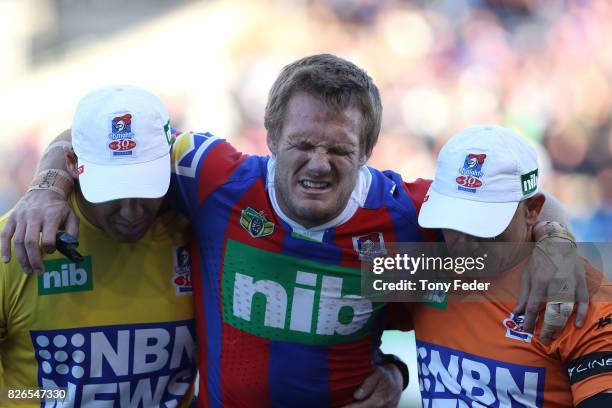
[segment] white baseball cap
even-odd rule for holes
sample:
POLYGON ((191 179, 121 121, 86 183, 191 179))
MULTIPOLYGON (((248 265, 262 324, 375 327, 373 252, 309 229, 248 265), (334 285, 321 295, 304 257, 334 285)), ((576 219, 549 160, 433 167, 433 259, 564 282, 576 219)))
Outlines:
POLYGON ((82 98, 77 107, 72 124, 72 144, 78 159, 79 181, 82 192, 86 200, 95 203, 127 198, 158 198, 165 195, 169 187, 171 167, 170 162, 170 147, 171 141, 169 117, 163 104, 158 97, 142 89, 132 86, 110 86, 92 92, 82 98))
POLYGON ((418 223, 425 228, 438 228, 451 229, 482 238, 490 238, 501 234, 511 222, 520 201, 535 195, 538 191, 538 162, 536 152, 532 146, 510 129, 492 125, 478 125, 464 130, 452 137, 442 148, 438 157, 435 177, 419 213, 418 223))

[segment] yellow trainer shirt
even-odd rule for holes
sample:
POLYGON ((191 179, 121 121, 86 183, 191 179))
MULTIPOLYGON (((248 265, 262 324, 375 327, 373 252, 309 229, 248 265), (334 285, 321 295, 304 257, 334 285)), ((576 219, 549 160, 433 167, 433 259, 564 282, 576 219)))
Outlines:
MULTIPOLYGON (((23 273, 15 257, 7 264, 0 263, 0 389, 31 388, 68 388, 69 400, 63 407, 171 407, 188 405, 192 397, 192 385, 196 370, 196 345, 191 282, 191 270, 185 220, 175 213, 168 213, 159 217, 144 237, 138 243, 128 244, 115 242, 101 230, 90 224, 80 212, 73 195, 70 201, 80 220, 79 251, 85 259, 77 265, 58 253, 44 256, 45 273, 39 277, 23 273)), ((0 229, 6 224, 8 214, 0 218, 0 229)), ((17 400, 5 401, 0 406, 12 405, 17 400)))

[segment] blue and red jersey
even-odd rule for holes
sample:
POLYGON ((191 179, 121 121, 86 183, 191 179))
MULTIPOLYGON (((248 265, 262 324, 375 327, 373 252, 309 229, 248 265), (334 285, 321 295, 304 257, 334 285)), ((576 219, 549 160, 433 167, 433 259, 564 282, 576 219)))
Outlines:
POLYGON ((250 156, 239 153, 227 142, 210 134, 184 133, 177 138, 173 150, 173 196, 190 219, 198 243, 193 259, 193 284, 198 337, 200 378, 199 395, 200 406, 225 407, 288 406, 296 407, 339 406, 352 402, 352 394, 373 370, 386 317, 385 305, 361 296, 360 258, 383 253, 387 242, 419 242, 426 238, 417 223, 417 211, 429 186, 429 181, 420 180, 412 184, 405 184, 398 174, 364 167, 360 170, 356 186, 346 209, 338 218, 318 228, 305 229, 286 217, 279 208, 274 192, 274 161, 271 157, 250 156))

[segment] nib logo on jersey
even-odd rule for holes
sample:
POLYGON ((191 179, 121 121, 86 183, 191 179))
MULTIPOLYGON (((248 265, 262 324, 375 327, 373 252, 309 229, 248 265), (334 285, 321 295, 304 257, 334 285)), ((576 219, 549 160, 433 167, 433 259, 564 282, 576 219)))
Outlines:
POLYGON ((38 277, 38 296, 70 292, 89 291, 93 290, 92 260, 90 256, 85 256, 82 262, 75 264, 66 259, 48 260, 43 262, 45 271, 42 275, 38 277))
POLYGON ((361 296, 361 270, 295 258, 287 255, 267 251, 230 240, 227 244, 224 259, 222 282, 223 319, 228 324, 258 336, 274 340, 289 341, 310 344, 329 345, 362 338, 369 333, 369 327, 383 304, 374 302, 361 296))
POLYGON ((194 320, 176 322, 92 327, 73 329, 34 331, 30 332, 38 365, 38 385, 44 388, 67 387, 69 398, 63 403, 44 405, 51 407, 87 407, 91 406, 120 407, 175 407, 188 390, 195 375, 195 364, 196 350, 194 320))
POLYGON ((417 340, 418 367, 420 376, 419 381, 424 408, 448 407, 467 408, 499 408, 528 407, 539 408, 543 407, 543 396, 545 368, 519 365, 490 359, 417 340))

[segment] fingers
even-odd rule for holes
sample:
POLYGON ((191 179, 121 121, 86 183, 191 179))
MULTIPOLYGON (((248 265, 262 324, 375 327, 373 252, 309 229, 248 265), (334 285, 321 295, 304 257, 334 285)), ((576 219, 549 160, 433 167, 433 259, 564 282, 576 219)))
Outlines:
POLYGON ((32 271, 27 255, 27 252, 24 245, 25 235, 25 223, 17 221, 15 231, 13 238, 14 248, 15 255, 22 269, 26 274, 30 274, 32 271))
POLYGON ((577 265, 576 288, 576 296, 577 308, 575 320, 575 326, 578 328, 582 327, 585 321, 587 314, 589 302, 589 296, 588 289, 586 281, 586 275, 583 264, 579 262, 577 265))
POLYGON ((551 340, 559 337, 565 326, 569 317, 573 310, 573 302, 547 302, 546 309, 544 316, 544 320, 539 338, 543 343, 548 344, 551 340))
MULTIPOLYGON (((67 216, 65 224, 65 231, 76 239, 78 239, 79 229, 79 219, 72 210, 73 209, 70 209, 67 216)), ((57 228, 56 231, 57 233, 57 228)))
POLYGON ((530 276, 527 269, 522 271, 521 277, 520 292, 517 306, 514 308, 513 313, 515 315, 519 315, 524 314, 527 305, 528 293, 529 295, 531 285, 530 280, 530 276))
POLYGON ((2 256, 2 261, 7 264, 11 258, 11 239, 15 231, 16 223, 12 214, 8 220, 0 235, 0 248, 2 256))
POLYGON ((533 333, 540 305, 545 296, 548 281, 540 278, 536 278, 533 285, 531 286, 531 290, 527 299, 525 309, 525 317, 524 330, 530 333, 533 333))
POLYGON ((376 388, 378 384, 384 377, 382 370, 378 366, 375 371, 371 375, 367 377, 363 384, 358 388, 354 394, 354 399, 361 400, 371 395, 376 388))
POLYGON ((24 243, 25 248, 30 266, 35 273, 41 273, 44 269, 40 245, 40 239, 41 223, 38 221, 30 220, 26 228, 24 243))
POLYGON ((45 220, 42 226, 42 235, 41 244, 44 251, 49 254, 54 252, 56 250, 55 246, 56 240, 56 234, 59 229, 59 219, 53 219, 49 220, 45 220))

